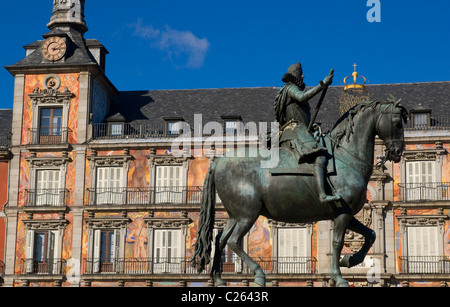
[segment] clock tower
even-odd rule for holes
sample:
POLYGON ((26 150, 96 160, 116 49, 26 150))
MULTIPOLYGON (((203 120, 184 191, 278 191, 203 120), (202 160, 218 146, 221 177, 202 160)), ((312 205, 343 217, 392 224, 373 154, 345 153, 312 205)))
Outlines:
POLYGON ((85 22, 84 17, 84 12, 85 0, 53 0, 53 9, 52 16, 48 25, 47 24, 48 28, 52 29, 56 27, 64 28, 65 27, 75 27, 79 29, 79 31, 85 33, 88 29, 85 22))
POLYGON ((82 224, 85 187, 83 181, 74 178, 84 178, 87 164, 87 146, 92 130, 92 124, 102 122, 108 111, 110 99, 119 93, 105 74, 105 61, 108 50, 97 40, 83 37, 88 30, 84 17, 85 0, 46 0, 53 5, 51 18, 47 26, 49 31, 43 34, 41 39, 25 46, 25 58, 12 65, 4 67, 15 77, 12 126, 11 149, 12 154, 7 216, 7 230, 5 264, 5 284, 12 284, 16 268, 18 259, 32 258, 33 237, 40 228, 54 236, 54 246, 71 246, 70 252, 64 249, 55 249, 53 258, 72 258, 81 259, 82 241, 82 224), (29 212, 29 202, 44 187, 50 184, 62 191, 70 191, 49 212, 46 206, 35 207, 29 212), (19 246, 15 242, 26 242, 24 246, 19 246), (50 183, 48 173, 54 178, 50 183), (46 218, 35 218, 44 214, 46 218))

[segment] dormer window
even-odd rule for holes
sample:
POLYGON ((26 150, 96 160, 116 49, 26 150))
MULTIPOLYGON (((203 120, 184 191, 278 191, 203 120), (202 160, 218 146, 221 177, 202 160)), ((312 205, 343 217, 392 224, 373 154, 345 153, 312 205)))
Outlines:
POLYGON ((106 120, 108 123, 109 136, 114 137, 121 137, 125 134, 124 131, 125 117, 119 113, 117 113, 107 118, 106 120))
POLYGON ((411 114, 412 126, 413 128, 422 129, 427 128, 431 126, 431 110, 427 109, 421 109, 423 108, 415 110, 411 110, 411 114))
POLYGON ((110 135, 113 136, 121 136, 123 132, 123 123, 111 123, 110 126, 110 135))
POLYGON ((239 115, 224 115, 220 117, 222 118, 225 132, 225 134, 232 135, 236 135, 239 131, 239 124, 242 120, 242 117, 239 115))
POLYGON ((184 118, 180 117, 166 117, 164 118, 165 122, 166 135, 171 136, 177 136, 181 134, 183 130, 183 126, 184 118))
POLYGON ((179 122, 172 121, 168 121, 167 124, 167 134, 170 135, 179 135, 180 131, 180 127, 179 122))
POLYGON ((225 123, 225 133, 228 134, 237 134, 238 122, 237 120, 226 120, 225 123))

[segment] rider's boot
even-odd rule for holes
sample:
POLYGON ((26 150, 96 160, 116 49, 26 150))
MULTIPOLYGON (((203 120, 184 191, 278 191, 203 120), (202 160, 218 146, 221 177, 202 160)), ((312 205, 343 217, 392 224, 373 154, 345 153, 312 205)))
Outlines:
POLYGON ((325 189, 325 166, 326 158, 322 156, 318 156, 314 164, 314 174, 316 181, 318 189, 319 195, 319 199, 321 203, 326 203, 339 200, 342 198, 340 196, 334 193, 334 195, 327 195, 325 189))

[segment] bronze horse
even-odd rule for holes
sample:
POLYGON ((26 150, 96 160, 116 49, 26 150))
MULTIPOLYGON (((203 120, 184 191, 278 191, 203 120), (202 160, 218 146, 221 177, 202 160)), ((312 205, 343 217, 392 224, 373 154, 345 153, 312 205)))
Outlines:
MULTIPOLYGON (((403 123, 407 122, 408 112, 397 100, 389 99, 386 101, 378 100, 362 103, 351 109, 340 118, 330 133, 325 136, 333 144, 334 154, 335 172, 329 176, 329 183, 343 199, 335 203, 321 204, 318 198, 316 184, 312 176, 274 176, 271 171, 260 167, 261 157, 244 157, 237 155, 220 157, 211 164, 205 179, 198 230, 193 262, 200 273, 210 261, 213 237, 216 189, 230 218, 223 230, 216 238, 215 254, 211 274, 216 286, 227 285, 221 277, 220 267, 221 255, 226 244, 243 260, 254 274, 256 283, 265 287, 265 275, 261 267, 242 249, 242 240, 260 215, 278 221, 294 223, 305 223, 323 220, 333 220, 333 251, 330 278, 337 286, 350 286, 342 276, 340 266, 351 267, 361 263, 375 240, 376 235, 371 229, 361 224, 354 216, 362 209, 366 199, 367 186, 373 170, 375 139, 377 134, 386 147, 386 159, 399 163, 404 147, 404 136, 403 123), (339 260, 344 243, 344 236, 347 229, 363 235, 365 240, 361 250, 351 256, 347 256, 339 260)), ((282 147, 279 155, 284 159, 289 159, 290 155, 282 154, 282 147)))

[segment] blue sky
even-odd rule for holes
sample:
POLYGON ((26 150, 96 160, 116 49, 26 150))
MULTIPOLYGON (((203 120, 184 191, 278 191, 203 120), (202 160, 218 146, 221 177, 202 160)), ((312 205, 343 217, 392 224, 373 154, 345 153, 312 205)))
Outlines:
MULTIPOLYGON (((143 0, 86 0, 85 16, 89 30, 84 37, 98 39, 109 51, 106 74, 120 91, 132 90, 179 89, 282 86, 281 78, 289 65, 300 61, 303 65, 306 85, 314 85, 326 76, 331 68, 335 69, 335 79, 333 85, 342 85, 342 79, 352 73, 354 63, 358 63, 358 72, 366 77, 369 84, 439 81, 450 81, 450 17, 450 0, 381 0, 381 22, 370 23, 367 19, 367 0, 278 1, 232 0, 225 1, 205 0, 178 1, 143 0)), ((11 65, 25 57, 23 46, 40 39, 48 30, 45 25, 50 21, 53 0, 4 1, 0 15, 3 36, 0 51, 1 66, 11 65)), ((12 108, 14 78, 2 67, 0 73, 0 108, 12 108)))

